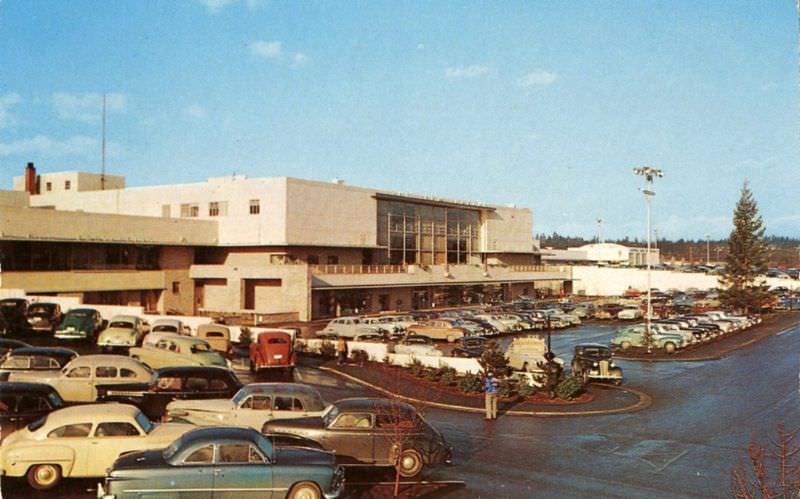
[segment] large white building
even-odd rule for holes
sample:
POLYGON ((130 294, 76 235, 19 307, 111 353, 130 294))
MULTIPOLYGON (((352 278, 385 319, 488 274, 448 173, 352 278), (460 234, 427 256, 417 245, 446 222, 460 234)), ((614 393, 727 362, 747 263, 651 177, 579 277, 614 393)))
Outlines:
POLYGON ((559 286, 569 277, 566 268, 540 266, 532 242, 533 220, 529 209, 441 199, 288 177, 250 179, 239 176, 212 178, 202 183, 126 188, 124 177, 77 172, 37 174, 30 164, 24 176, 14 179, 14 191, 0 191, 0 288, 14 288, 42 294, 80 295, 87 303, 140 304, 147 308, 192 313, 246 313, 294 316, 300 320, 338 315, 350 310, 369 311, 435 307, 533 293, 535 288, 559 286))
MULTIPOLYGON (((647 248, 631 247, 613 243, 594 243, 576 247, 570 247, 565 250, 549 248, 542 250, 542 260, 546 262, 554 262, 576 264, 607 265, 619 265, 639 267, 647 265, 647 248)), ((650 249, 650 265, 658 265, 660 261, 660 254, 658 249, 654 247, 650 249)))

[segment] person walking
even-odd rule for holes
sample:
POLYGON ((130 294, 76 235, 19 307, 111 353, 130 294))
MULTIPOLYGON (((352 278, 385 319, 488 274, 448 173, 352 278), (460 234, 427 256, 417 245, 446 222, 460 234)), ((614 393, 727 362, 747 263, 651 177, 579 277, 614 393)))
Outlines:
POLYGON ((337 365, 343 365, 346 361, 347 357, 348 349, 346 341, 343 337, 340 337, 337 342, 336 346, 337 360, 337 365))
POLYGON ((497 418, 497 382, 493 376, 493 372, 489 372, 486 377, 484 385, 485 399, 485 412, 486 410, 485 419, 488 420, 492 420, 497 418))

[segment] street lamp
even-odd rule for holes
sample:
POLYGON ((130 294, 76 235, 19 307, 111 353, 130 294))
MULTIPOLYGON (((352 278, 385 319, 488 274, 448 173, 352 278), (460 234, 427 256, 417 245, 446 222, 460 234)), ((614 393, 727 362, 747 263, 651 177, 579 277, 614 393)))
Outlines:
POLYGON ((652 188, 653 179, 656 177, 663 177, 663 172, 659 169, 647 166, 632 169, 636 175, 645 177, 646 181, 646 188, 641 190, 646 200, 647 212, 647 252, 645 257, 646 261, 647 277, 647 303, 646 324, 645 343, 648 353, 652 353, 652 331, 651 327, 652 313, 651 288, 651 227, 652 223, 651 206, 651 200, 655 193, 652 188))
POLYGON ((706 244, 706 257, 707 255, 706 261, 706 265, 710 265, 710 236, 709 234, 705 234, 706 244))

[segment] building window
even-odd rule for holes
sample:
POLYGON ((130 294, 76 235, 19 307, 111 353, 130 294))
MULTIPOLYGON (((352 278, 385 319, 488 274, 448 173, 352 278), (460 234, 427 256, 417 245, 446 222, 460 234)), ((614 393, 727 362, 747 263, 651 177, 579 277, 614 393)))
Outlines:
POLYGON ((172 293, 175 294, 180 294, 180 282, 178 281, 173 281, 172 284, 172 293))
POLYGON ((329 255, 327 258, 327 263, 330 265, 338 265, 339 261, 339 257, 336 255, 329 255))
POLYGON ((65 190, 70 190, 71 186, 71 182, 70 180, 66 180, 64 186, 65 190))
POLYGON ((249 202, 249 213, 252 215, 256 215, 260 213, 260 200, 258 199, 251 199, 249 202))
POLYGON ((227 202, 209 202, 209 216, 213 217, 220 216, 227 216, 227 202))
POLYGON ((196 203, 190 203, 188 204, 181 204, 181 217, 199 217, 199 205, 196 203))
POLYGON ((52 191, 52 182, 46 182, 46 191, 52 191))
POLYGON ((319 264, 319 256, 317 255, 308 255, 307 258, 307 263, 311 265, 315 265, 319 264))

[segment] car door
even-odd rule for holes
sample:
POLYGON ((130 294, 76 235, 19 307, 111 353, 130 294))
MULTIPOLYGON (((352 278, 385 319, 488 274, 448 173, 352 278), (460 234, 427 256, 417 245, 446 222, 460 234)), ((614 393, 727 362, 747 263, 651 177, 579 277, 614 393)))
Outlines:
POLYGON ((248 426, 256 429, 260 431, 264 423, 274 418, 272 396, 268 394, 253 394, 245 399, 238 408, 236 408, 231 416, 231 423, 240 426, 248 426))
POLYGON ((77 422, 56 428, 48 433, 47 438, 47 443, 56 446, 62 446, 70 449, 73 454, 72 466, 63 470, 65 477, 78 476, 76 477, 89 476, 89 437, 92 427, 92 423, 88 422, 77 422))
POLYGON ((373 414, 365 412, 347 412, 341 414, 330 424, 324 438, 324 447, 329 450, 335 450, 337 455, 337 462, 344 464, 374 464, 373 414))
POLYGON ((253 445, 248 442, 231 442, 218 445, 218 451, 213 473, 214 480, 213 485, 214 490, 213 499, 267 499, 273 497, 272 488, 273 478, 272 469, 268 464, 266 457, 253 445))
POLYGON ((213 497, 215 462, 214 464, 215 445, 207 444, 191 449, 181 460, 170 481, 170 486, 176 491, 180 491, 180 499, 207 499, 213 497))
POLYGON ((129 422, 101 422, 96 425, 93 433, 89 439, 89 450, 91 458, 87 466, 87 474, 91 476, 103 476, 107 470, 121 453, 139 449, 143 438, 138 428, 129 422))
POLYGON ((94 388, 91 370, 90 366, 74 366, 67 369, 59 378, 55 387, 61 396, 65 401, 76 402, 91 402, 95 400, 94 396, 94 388))

